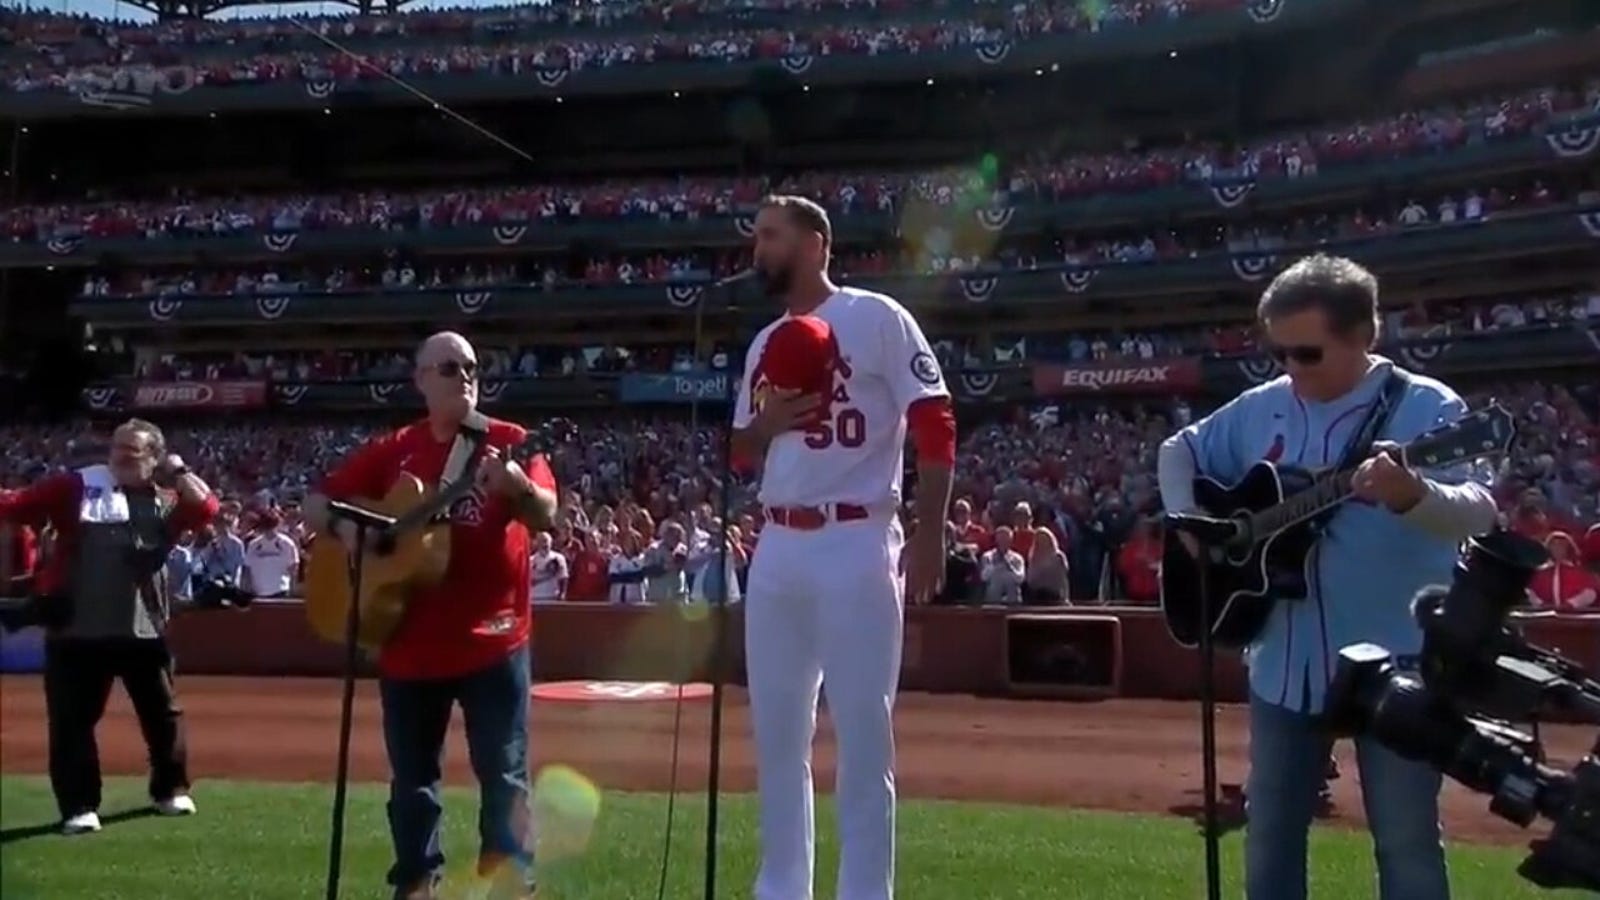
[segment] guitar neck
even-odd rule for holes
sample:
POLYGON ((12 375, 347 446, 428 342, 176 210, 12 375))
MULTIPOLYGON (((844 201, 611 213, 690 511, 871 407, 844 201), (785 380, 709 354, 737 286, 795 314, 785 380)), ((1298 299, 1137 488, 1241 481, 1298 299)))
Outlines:
POLYGON ((1355 467, 1326 472, 1317 477, 1310 487, 1287 498, 1283 502, 1250 516, 1250 531, 1256 535, 1272 535, 1309 520, 1325 510, 1344 502, 1352 495, 1352 483, 1355 467))

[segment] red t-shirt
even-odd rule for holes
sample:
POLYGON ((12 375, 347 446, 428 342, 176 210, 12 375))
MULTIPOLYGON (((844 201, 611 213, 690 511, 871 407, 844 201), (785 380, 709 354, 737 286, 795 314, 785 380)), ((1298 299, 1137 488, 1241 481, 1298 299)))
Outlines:
POLYGON ((1600 523, 1590 527, 1581 542, 1580 552, 1585 562, 1591 566, 1600 567, 1600 523))
POLYGON ((575 555, 571 556, 571 572, 567 595, 569 600, 597 602, 608 600, 609 583, 608 560, 604 555, 597 552, 580 549, 575 555))
POLYGON ((1122 581, 1123 590, 1128 600, 1138 603, 1156 603, 1159 599, 1160 587, 1157 566, 1160 560, 1161 546, 1150 540, 1135 537, 1130 539, 1118 550, 1116 563, 1118 574, 1122 581))
MULTIPOLYGON (((399 679, 430 679, 455 677, 488 667, 528 642, 531 632, 530 573, 531 537, 507 500, 475 490, 452 508, 451 553, 445 576, 438 587, 414 595, 397 630, 379 654, 378 667, 384 677, 399 679)), ((334 499, 382 498, 404 471, 428 485, 437 485, 453 442, 436 440, 425 421, 405 426, 358 449, 322 482, 321 492, 334 499)), ((489 419, 487 445, 504 451, 523 443, 527 433, 520 425, 489 419)), ((555 488, 547 466, 540 461, 528 474, 544 488, 555 488)))
POLYGON ((1571 562, 1546 565, 1535 572, 1529 587, 1541 608, 1575 612, 1591 612, 1600 600, 1600 576, 1571 562))
POLYGON ((980 524, 970 519, 965 525, 955 525, 956 539, 958 543, 973 545, 977 547, 980 553, 986 552, 993 547, 992 535, 980 524))

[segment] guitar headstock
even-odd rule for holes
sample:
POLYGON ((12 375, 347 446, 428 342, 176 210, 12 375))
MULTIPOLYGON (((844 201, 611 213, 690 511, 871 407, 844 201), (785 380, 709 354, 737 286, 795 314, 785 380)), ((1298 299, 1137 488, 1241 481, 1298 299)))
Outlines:
POLYGON ((1498 403, 1493 403, 1488 406, 1468 413, 1456 421, 1432 430, 1407 446, 1405 450, 1406 459, 1413 465, 1424 468, 1434 468, 1483 457, 1507 453, 1516 437, 1516 422, 1513 414, 1498 403))

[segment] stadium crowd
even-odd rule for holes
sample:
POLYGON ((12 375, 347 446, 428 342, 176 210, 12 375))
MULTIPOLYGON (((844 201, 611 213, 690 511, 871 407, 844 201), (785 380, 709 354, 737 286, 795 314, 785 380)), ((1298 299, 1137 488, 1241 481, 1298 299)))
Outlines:
MULTIPOLYGON (((671 0, 665 3, 642 0, 556 0, 548 3, 495 8, 475 7, 408 9, 374 17, 351 14, 211 20, 177 20, 139 24, 40 10, 9 13, 2 26, 10 42, 23 49, 43 53, 57 52, 86 39, 112 46, 179 47, 237 46, 243 44, 277 44, 303 38, 306 28, 345 40, 429 38, 495 38, 522 31, 631 27, 648 32, 704 18, 738 19, 760 14, 806 15, 869 12, 892 18, 911 11, 979 13, 1010 5, 1006 0, 795 0, 671 0)), ((1058 16, 1081 12, 1086 24, 1140 20, 1151 12, 1147 5, 1119 2, 1092 4, 1046 2, 1037 6, 1058 16)), ((1217 0, 1193 6, 1197 9, 1238 7, 1240 0, 1217 0)))
MULTIPOLYGON (((958 461, 957 497, 949 521, 952 552, 946 603, 1101 602, 1112 597, 1156 603, 1161 542, 1153 462, 1160 439, 1197 413, 1181 400, 1157 406, 1090 406, 1013 411, 1000 419, 967 426, 958 461)), ((715 556, 721 471, 719 431, 672 417, 619 420, 615 414, 582 419, 547 449, 565 493, 561 526, 542 547, 543 598, 643 603, 704 596, 705 565, 715 556)), ((1497 385, 1473 393, 1471 403, 1496 398, 1518 414, 1520 433, 1517 455, 1506 465, 1497 489, 1507 525, 1545 542, 1558 557, 1555 580, 1544 577, 1535 586, 1535 601, 1551 608, 1586 609, 1597 599, 1589 591, 1600 556, 1600 384, 1580 381, 1567 385, 1532 381, 1497 385)), ((298 502, 332 464, 380 425, 376 422, 308 423, 300 420, 168 425, 168 442, 228 500, 228 512, 213 534, 198 536, 185 552, 227 555, 265 535, 276 544, 284 534, 302 548, 313 538, 298 521, 298 502)), ((93 459, 102 445, 88 422, 61 426, 0 428, 5 448, 2 484, 13 487, 55 467, 93 459)), ((759 535, 761 518, 749 483, 737 478, 732 492, 730 537, 736 578, 759 535)), ((911 528, 920 527, 913 505, 901 511, 911 528)), ((265 575, 247 584, 260 591, 265 575)))
MULTIPOLYGON (((641 28, 636 34, 576 30, 538 40, 505 30, 484 43, 422 40, 386 43, 367 48, 366 63, 326 44, 241 55, 236 45, 209 42, 173 43, 124 40, 118 31, 104 31, 91 43, 43 44, 24 31, 22 40, 41 50, 40 58, 0 63, 0 80, 13 91, 95 89, 122 71, 183 69, 182 79, 196 86, 240 86, 291 79, 347 81, 439 75, 518 76, 541 70, 573 70, 684 61, 732 62, 812 55, 867 55, 912 54, 1005 43, 1044 35, 1082 33, 1152 21, 1173 21, 1200 12, 1241 7, 1244 0, 1164 0, 1158 3, 1118 0, 1091 3, 1053 0, 1047 2, 954 8, 938 19, 893 19, 859 22, 794 21, 786 27, 759 27, 732 19, 719 21, 706 17, 701 27, 679 30, 641 28)), ((295 19, 281 21, 279 35, 317 33, 312 25, 295 19)))
MULTIPOLYGON (((1254 331, 1241 325, 1152 329, 1114 329, 1041 334, 998 334, 984 343, 944 338, 934 340, 935 351, 947 370, 980 369, 1038 361, 1071 362, 1163 359, 1178 356, 1246 352, 1255 347, 1254 331)), ((145 381, 260 379, 287 382, 354 380, 406 380, 412 364, 410 347, 359 349, 328 348, 273 352, 149 353, 129 363, 133 377, 145 381)), ((625 346, 609 343, 578 347, 485 344, 479 348, 484 377, 489 380, 576 377, 633 372, 685 372, 704 367, 719 371, 738 367, 742 362, 722 344, 713 344, 703 362, 689 344, 656 343, 625 346)), ((1535 295, 1417 304, 1387 311, 1383 332, 1403 340, 1425 335, 1482 333, 1600 318, 1599 288, 1583 294, 1535 295)))
MULTIPOLYGON (((991 235, 968 235, 964 241, 936 230, 897 248, 840 248, 832 268, 843 278, 884 275, 936 275, 956 272, 1025 271, 1055 266, 1172 261, 1217 251, 1248 252, 1374 237, 1430 226, 1470 225, 1501 215, 1528 213, 1567 202, 1600 202, 1600 177, 1581 175, 1502 183, 1424 198, 1410 197, 1307 216, 1258 217, 1243 225, 1193 224, 1154 230, 1125 229, 1119 234, 1080 233, 1067 238, 1009 240, 996 244, 991 235)), ((95 273, 85 280, 82 296, 143 296, 272 295, 367 290, 393 291, 497 287, 554 290, 583 285, 642 284, 725 277, 748 266, 747 251, 726 250, 718 252, 655 253, 650 255, 529 259, 520 261, 437 263, 424 267, 398 256, 370 266, 335 265, 318 269, 266 266, 253 270, 95 273)))
MULTIPOLYGON (((681 61, 928 52, 1173 18, 1242 5, 1243 0, 1132 0, 908 4, 905 0, 689 0, 671 3, 561 3, 508 10, 433 10, 385 17, 204 21, 128 27, 39 12, 0 16, 0 81, 9 91, 98 90, 133 72, 155 77, 176 66, 191 85, 247 85, 288 79, 331 83, 396 75, 501 74, 681 61), (878 10, 870 21, 796 21, 780 30, 738 15, 847 8, 878 10), (326 50, 315 34, 361 43, 375 70, 326 50)), ((1221 188, 1272 179, 1310 179, 1329 169, 1439 153, 1532 134, 1564 116, 1600 109, 1600 78, 1265 137, 1238 145, 1200 143, 912 172, 808 173, 770 180, 708 177, 282 196, 90 196, 86 202, 15 205, 0 211, 0 238, 15 243, 127 238, 160 241, 350 229, 405 233, 470 226, 683 221, 744 215, 769 190, 812 196, 838 217, 879 214, 910 222, 919 206, 965 213, 1193 185, 1221 188)), ((910 527, 946 527, 951 547, 945 603, 1157 603, 1162 539, 1153 459, 1160 440, 1198 412, 1175 399, 1158 405, 1043 405, 964 425, 955 502, 947 521, 921 523, 912 504, 901 510, 910 527)), ((540 537, 532 571, 536 599, 631 603, 705 599, 720 579, 737 584, 763 523, 749 481, 725 474, 718 429, 670 416, 624 418, 594 413, 548 449, 565 494, 559 528, 540 537), (712 562, 725 541, 732 569, 719 579, 712 562), (717 515, 723 478, 733 478, 726 516, 717 515)), ((997 236, 1003 228, 923 229, 895 248, 840 247, 837 275, 924 274, 1184 259, 1213 251, 1250 252, 1476 222, 1570 202, 1600 203, 1600 172, 1551 169, 1536 178, 1485 182, 1444 192, 1370 195, 1359 206, 1286 215, 1103 229, 1033 242, 997 236)), ((167 422, 169 443, 228 500, 224 517, 173 553, 180 584, 222 579, 265 597, 293 592, 300 553, 313 542, 297 505, 324 472, 381 423, 295 419, 167 422)), ((1575 610, 1596 605, 1600 562, 1600 384, 1527 381, 1482 389, 1517 412, 1522 438, 1497 487, 1506 524, 1545 542, 1556 560, 1531 591, 1536 606, 1575 610)), ((683 253, 480 262, 390 255, 371 265, 94 272, 83 285, 84 297, 238 295, 655 282, 730 274, 746 265, 743 252, 683 253)), ((1253 337, 1241 327, 1001 336, 982 347, 939 341, 946 365, 1099 360, 1249 350, 1253 337)), ((406 378, 411 366, 408 349, 143 356, 132 372, 148 380, 406 378)), ((664 344, 623 347, 482 347, 486 379, 685 369, 696 364, 693 348, 664 344)), ((1495 330, 1600 314, 1600 290, 1578 295, 1523 297, 1392 310, 1390 334, 1495 330)), ((97 456, 103 438, 89 422, 50 427, 0 426, 0 488, 97 456)), ((713 368, 737 366, 729 348, 712 348, 713 368)))
MULTIPOLYGON (((21 204, 0 211, 0 238, 16 241, 125 237, 161 239, 350 228, 409 231, 476 225, 519 225, 584 220, 677 221, 731 216, 754 203, 769 189, 812 196, 836 214, 895 213, 916 205, 975 208, 1150 190, 1179 184, 1312 177, 1325 168, 1443 152, 1461 144, 1524 135, 1562 114, 1600 106, 1600 78, 1578 87, 1542 87, 1447 109, 1415 110, 1381 118, 1257 140, 1240 147, 1199 143, 1155 150, 1024 161, 1001 173, 986 166, 907 173, 814 173, 773 180, 692 177, 668 180, 460 188, 428 191, 375 191, 277 197, 91 198, 89 203, 21 204)), ((1459 197, 1457 213, 1464 216, 1471 199, 1459 197)))

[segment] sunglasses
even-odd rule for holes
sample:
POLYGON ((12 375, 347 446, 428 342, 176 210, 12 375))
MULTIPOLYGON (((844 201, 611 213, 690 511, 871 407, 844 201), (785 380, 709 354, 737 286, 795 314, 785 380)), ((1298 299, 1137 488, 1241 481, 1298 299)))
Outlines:
POLYGON ((478 364, 473 361, 466 361, 448 360, 429 367, 441 376, 447 378, 454 378, 464 375, 468 378, 475 378, 478 371, 478 364))
POLYGON ((1269 355, 1281 365, 1291 361, 1303 365, 1316 365, 1323 361, 1325 352, 1323 347, 1312 345, 1291 345, 1287 346, 1274 346, 1268 349, 1269 355))

